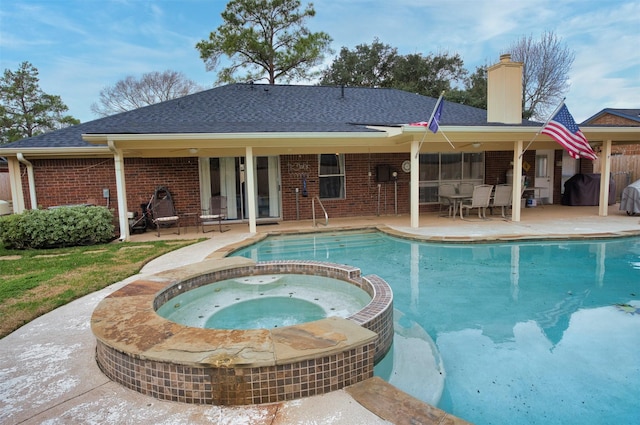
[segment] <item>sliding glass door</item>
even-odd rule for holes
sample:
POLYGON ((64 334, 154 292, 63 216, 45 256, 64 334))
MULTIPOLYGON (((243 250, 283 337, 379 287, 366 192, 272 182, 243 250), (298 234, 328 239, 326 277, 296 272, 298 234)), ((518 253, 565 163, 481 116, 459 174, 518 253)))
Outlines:
MULTIPOLYGON (((229 220, 243 220, 249 217, 247 197, 247 173, 244 157, 222 157, 220 158, 208 158, 205 164, 201 164, 200 168, 203 191, 202 197, 203 201, 211 196, 221 195, 227 197, 229 220)), ((280 211, 279 161, 277 156, 255 157, 254 183, 256 188, 256 203, 257 211, 255 216, 259 219, 280 219, 280 211)))

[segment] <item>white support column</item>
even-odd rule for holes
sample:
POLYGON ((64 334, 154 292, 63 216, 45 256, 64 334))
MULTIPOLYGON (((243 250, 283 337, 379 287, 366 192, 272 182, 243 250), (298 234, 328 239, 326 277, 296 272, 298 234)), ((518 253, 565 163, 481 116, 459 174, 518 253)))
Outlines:
POLYGON ((599 216, 608 216, 608 205, 610 185, 611 159, 612 140, 607 140, 603 143, 600 162, 601 166, 600 196, 599 203, 599 216))
POLYGON ((210 157, 199 157, 198 160, 199 176, 200 194, 201 210, 208 210, 210 207, 209 203, 211 198, 210 167, 210 157))
POLYGON ((24 195, 22 189, 22 179, 20 169, 20 164, 17 158, 8 157, 8 165, 12 203, 13 213, 21 213, 26 210, 24 195))
POLYGON ((410 181, 410 226, 413 228, 419 228, 419 142, 415 140, 411 144, 411 155, 410 162, 411 160, 410 181))
POLYGON ((523 140, 519 140, 514 143, 513 168, 512 207, 512 216, 511 220, 514 222, 519 222, 521 215, 522 178, 522 170, 523 156, 521 156, 523 149, 523 140))
POLYGON ((255 172, 254 158, 253 156, 252 147, 248 146, 246 149, 245 159, 246 177, 245 182, 247 193, 247 206, 249 214, 249 229, 250 233, 256 233, 256 195, 255 172))
POLYGON ((128 241, 130 238, 129 223, 127 215, 128 211, 126 188, 126 183, 124 171, 124 159, 121 150, 117 149, 113 141, 109 140, 108 145, 114 156, 114 160, 116 184, 118 211, 118 218, 120 230, 120 241, 128 241))

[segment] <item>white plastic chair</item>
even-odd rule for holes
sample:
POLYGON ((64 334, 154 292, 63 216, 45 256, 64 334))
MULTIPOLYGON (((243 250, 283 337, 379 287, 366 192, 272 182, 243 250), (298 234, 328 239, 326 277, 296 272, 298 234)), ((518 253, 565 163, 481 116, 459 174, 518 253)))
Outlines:
POLYGON ((466 207, 467 213, 474 208, 478 208, 478 217, 481 219, 486 219, 486 208, 489 206, 491 194, 493 189, 493 185, 478 185, 474 187, 474 188, 471 200, 470 201, 463 201, 460 206, 460 217, 463 218, 463 211, 466 207))
POLYGON ((469 183, 463 182, 459 184, 458 191, 459 194, 462 195, 472 196, 475 186, 473 183, 469 183))
POLYGON ((451 199, 445 196, 452 195, 456 195, 456 190, 454 184, 441 184, 438 189, 438 193, 440 205, 440 214, 442 211, 442 207, 447 207, 448 211, 448 215, 456 214, 456 211, 453 211, 453 207, 454 205, 451 199), (444 195, 444 197, 441 196, 444 195))
POLYGON ((513 190, 512 185, 503 184, 499 185, 496 185, 493 200, 490 205, 490 208, 499 207, 502 209, 501 214, 503 218, 506 218, 506 208, 510 207, 512 203, 512 194, 513 190))

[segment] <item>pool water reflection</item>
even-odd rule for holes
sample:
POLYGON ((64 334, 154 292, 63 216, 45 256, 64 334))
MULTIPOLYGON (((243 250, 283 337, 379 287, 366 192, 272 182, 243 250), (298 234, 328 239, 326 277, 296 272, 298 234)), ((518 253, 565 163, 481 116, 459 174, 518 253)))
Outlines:
POLYGON ((640 265, 640 238, 629 238, 609 240, 480 244, 448 244, 422 243, 392 237, 378 232, 342 233, 270 237, 259 243, 235 253, 260 261, 284 259, 318 260, 357 265, 364 274, 378 274, 393 288, 396 313, 396 338, 392 352, 394 367, 383 360, 376 373, 416 397, 432 403, 433 391, 413 377, 433 376, 437 386, 437 376, 446 376, 439 407, 476 424, 503 423, 588 424, 635 422, 640 415, 636 396, 640 391, 640 356, 637 345, 640 338, 640 265), (437 348, 433 359, 424 359, 421 353, 430 351, 416 342, 421 340, 428 345, 432 339, 437 348), (424 373, 405 366, 401 362, 417 363, 424 373))

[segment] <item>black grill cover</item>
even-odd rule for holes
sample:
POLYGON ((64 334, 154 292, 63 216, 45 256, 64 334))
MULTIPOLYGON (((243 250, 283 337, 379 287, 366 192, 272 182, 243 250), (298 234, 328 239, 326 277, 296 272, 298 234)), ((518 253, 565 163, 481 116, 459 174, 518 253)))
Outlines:
MULTIPOLYGON (((601 174, 576 174, 566 181, 564 185, 565 190, 562 199, 562 204, 572 206, 592 206, 599 205, 600 185, 601 174)), ((612 205, 616 203, 616 194, 615 181, 610 177, 609 188, 609 194, 608 205, 612 205)))

